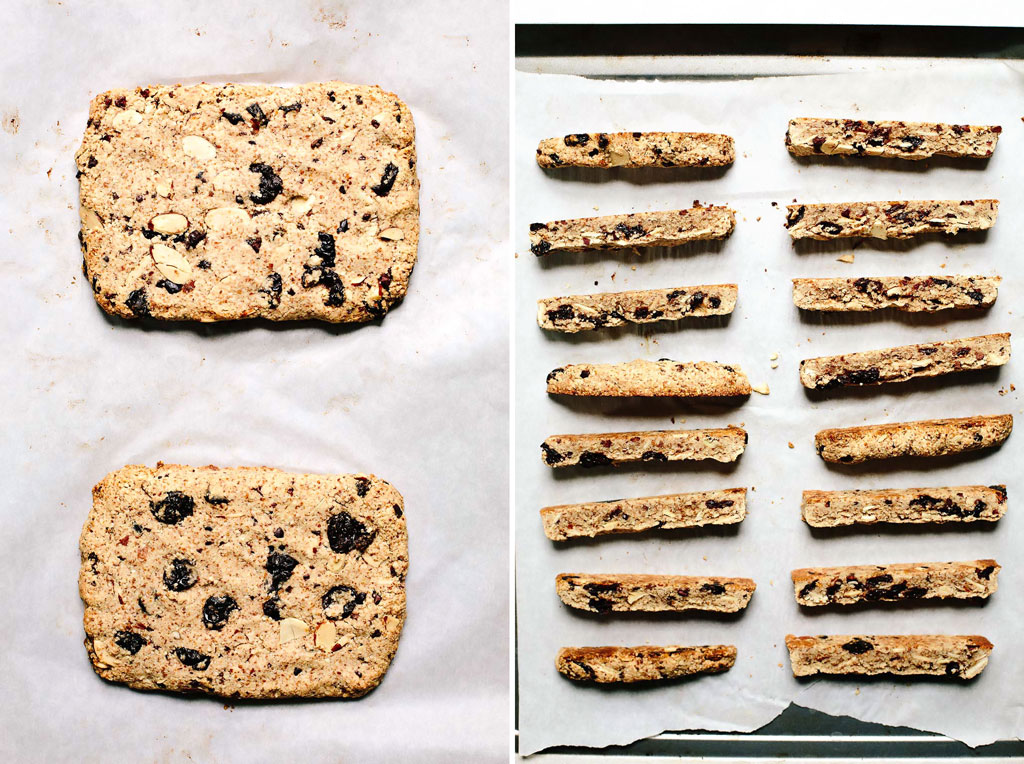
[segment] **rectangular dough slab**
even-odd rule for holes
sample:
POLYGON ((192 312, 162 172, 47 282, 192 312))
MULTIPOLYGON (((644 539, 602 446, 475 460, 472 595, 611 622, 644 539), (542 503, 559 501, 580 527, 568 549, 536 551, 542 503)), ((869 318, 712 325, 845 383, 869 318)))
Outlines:
POLYGON ((539 166, 546 169, 576 167, 598 168, 697 167, 722 166, 732 164, 735 157, 733 138, 726 135, 706 133, 668 132, 621 132, 617 133, 579 133, 541 140, 536 153, 536 159, 539 166))
POLYGON ((787 635, 786 640, 794 676, 833 675, 930 675, 956 677, 966 680, 978 675, 986 666, 994 645, 983 636, 937 635, 862 635, 802 636, 787 635))
POLYGON ((736 284, 717 284, 687 287, 673 287, 664 289, 556 297, 539 300, 537 318, 539 326, 544 329, 570 333, 624 325, 628 323, 641 324, 677 320, 690 317, 706 317, 732 314, 736 303, 738 288, 736 284))
POLYGON ((902 276, 877 276, 851 279, 837 278, 793 278, 793 302, 800 310, 831 312, 857 312, 890 309, 909 312, 931 312, 955 309, 959 310, 990 307, 997 300, 1000 277, 968 276, 902 276))
POLYGON ((556 670, 569 679, 582 682, 609 683, 627 683, 665 680, 698 674, 725 672, 734 666, 737 653, 736 647, 731 645, 679 646, 664 646, 610 647, 563 647, 556 657, 556 670))
POLYGON ((802 518, 809 526, 821 528, 882 523, 907 524, 963 522, 996 522, 1005 514, 1007 506, 1007 494, 1005 485, 872 490, 822 491, 804 490, 802 498, 802 518))
POLYGON ((405 295, 417 252, 419 210, 413 118, 403 101, 378 87, 322 82, 286 88, 261 85, 181 85, 112 90, 93 99, 83 143, 76 156, 80 186, 84 269, 97 301, 106 312, 126 318, 216 321, 259 317, 275 320, 315 319, 332 322, 362 322, 380 318, 405 295))
POLYGON ((548 437, 541 445, 542 461, 553 468, 578 466, 585 468, 643 462, 692 461, 712 460, 720 462, 733 462, 742 454, 747 443, 747 432, 740 427, 713 429, 639 431, 612 433, 556 435, 548 437))
POLYGON ((746 607, 756 587, 752 579, 711 576, 682 576, 631 574, 559 574, 556 578, 556 591, 563 603, 572 608, 600 613, 617 612, 678 612, 692 610, 723 612, 736 612, 746 607))
POLYGON ((998 211, 998 199, 979 199, 966 201, 944 200, 882 201, 787 205, 787 228, 793 240, 806 239, 826 240, 853 237, 887 239, 903 239, 926 233, 956 234, 961 231, 985 231, 994 225, 998 211))
POLYGON ((739 367, 704 361, 684 363, 663 359, 656 362, 640 360, 617 364, 571 364, 554 370, 547 375, 547 393, 563 395, 611 397, 733 397, 750 395, 751 387, 748 378, 739 367))
POLYGON ((158 464, 155 469, 130 465, 106 476, 93 490, 93 506, 81 536, 80 594, 85 604, 85 645, 96 672, 103 678, 136 688, 205 693, 235 698, 360 697, 381 682, 396 650, 405 617, 405 579, 408 566, 407 539, 402 497, 390 484, 372 475, 325 475, 293 474, 263 467, 225 469, 158 464))
POLYGON ((843 119, 799 118, 790 121, 786 136, 786 145, 790 153, 798 156, 819 155, 851 155, 920 160, 937 155, 961 158, 985 159, 992 156, 1002 129, 1000 126, 984 126, 895 121, 870 121, 843 119))
POLYGON ((821 390, 845 386, 857 386, 904 382, 915 378, 932 377, 958 372, 983 369, 1005 365, 1011 359, 1010 333, 1003 333, 930 343, 918 344, 835 356, 807 359, 800 362, 800 381, 805 388, 821 390))

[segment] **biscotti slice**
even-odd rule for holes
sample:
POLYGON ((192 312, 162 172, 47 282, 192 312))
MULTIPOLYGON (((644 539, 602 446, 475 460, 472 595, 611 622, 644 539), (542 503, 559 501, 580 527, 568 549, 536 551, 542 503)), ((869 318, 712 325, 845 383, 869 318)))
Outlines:
POLYGON ((991 228, 995 222, 998 210, 998 199, 979 199, 965 201, 943 200, 886 201, 788 205, 786 226, 792 239, 812 239, 825 240, 852 237, 887 239, 902 239, 925 233, 955 234, 961 231, 979 231, 991 228))
POLYGON ((630 574, 559 574, 556 578, 556 590, 563 603, 572 608, 600 613, 617 612, 656 612, 697 610, 720 612, 736 612, 746 607, 756 587, 755 582, 748 578, 630 574))
POLYGON ((919 421, 822 430, 815 435, 815 449, 826 462, 850 464, 871 460, 911 456, 920 457, 934 457, 995 447, 1003 442, 1012 431, 1013 421, 1012 415, 996 415, 919 421))
POLYGON ((544 329, 569 333, 619 326, 629 323, 640 324, 677 320, 690 317, 707 317, 731 314, 735 307, 738 289, 736 284, 717 284, 688 287, 676 287, 664 289, 556 297, 539 300, 537 318, 539 326, 544 329))
POLYGON ((746 488, 732 488, 720 490, 545 507, 540 512, 546 536, 553 541, 562 541, 577 537, 594 537, 600 535, 638 533, 654 529, 671 529, 733 524, 741 522, 746 514, 746 488))
POLYGON ((602 683, 627 683, 665 680, 705 673, 720 673, 734 667, 737 651, 734 645, 665 646, 610 647, 563 647, 556 657, 556 669, 564 676, 575 681, 602 683))
POLYGON ((697 206, 686 209, 572 219, 530 224, 531 252, 539 257, 554 252, 577 252, 589 250, 624 249, 647 247, 673 247, 699 240, 723 239, 731 233, 735 224, 735 214, 732 209, 721 206, 697 206))
POLYGON ((748 396, 752 392, 749 380, 739 367, 704 361, 683 363, 662 359, 656 362, 639 360, 618 364, 572 364, 552 370, 547 377, 547 392, 561 395, 614 397, 725 397, 748 396))
POLYGON ((734 462, 744 451, 747 441, 747 432, 738 426, 714 429, 639 431, 612 433, 555 435, 548 438, 541 444, 542 458, 545 464, 554 468, 574 466, 593 467, 643 462, 693 461, 712 460, 720 462, 734 462))
POLYGON ((408 566, 407 537, 402 497, 390 484, 374 476, 293 474, 262 467, 224 469, 158 464, 155 469, 130 465, 106 476, 93 490, 93 506, 81 536, 80 594, 85 604, 85 644, 96 672, 103 678, 136 688, 206 693, 235 698, 360 697, 380 683, 396 650, 405 617, 405 579, 408 566))
POLYGON ((794 676, 833 675, 930 675, 956 677, 967 680, 976 676, 986 667, 993 644, 983 636, 937 635, 861 635, 801 636, 787 635, 786 640, 794 676))
POLYGON ((620 132, 616 133, 579 133, 541 140, 536 153, 536 159, 539 166, 546 169, 576 167, 597 168, 698 167, 731 165, 735 158, 733 139, 727 135, 707 133, 669 132, 620 132))
POLYGON ((1002 366, 1009 361, 1011 352, 1009 332, 931 343, 920 344, 803 360, 800 364, 800 381, 805 388, 821 390, 844 386, 857 386, 908 381, 915 378, 940 376, 951 373, 1002 366))
POLYGON ((150 316, 160 319, 214 321, 261 317, 273 320, 315 319, 332 322, 362 322, 380 318, 405 295, 416 257, 419 226, 418 186, 412 115, 401 100, 378 87, 322 82, 290 87, 233 84, 143 87, 108 91, 92 100, 84 140, 77 154, 85 272, 98 303, 106 312, 127 318, 150 316))
POLYGON ((987 559, 962 562, 951 562, 845 566, 797 569, 791 572, 796 600, 802 606, 850 605, 864 602, 903 601, 926 599, 967 599, 986 598, 998 589, 997 576, 1001 568, 995 560, 987 559))
POLYGON ((991 306, 997 298, 1001 277, 967 276, 923 276, 919 277, 878 276, 852 279, 838 278, 793 278, 793 302, 800 310, 831 312, 856 312, 880 310, 889 308, 909 312, 932 312, 944 310, 982 308, 991 306))
POLYGON ((843 119, 797 118, 789 122, 785 143, 790 153, 799 156, 819 154, 871 156, 915 160, 925 159, 937 155, 961 158, 987 158, 992 156, 1002 129, 999 125, 984 126, 895 121, 870 121, 843 119))
POLYGON ((1005 514, 1007 498, 1006 487, 1002 485, 874 490, 821 491, 813 490, 804 491, 802 498, 802 518, 808 525, 819 528, 881 523, 910 524, 964 522, 996 522, 1005 514))

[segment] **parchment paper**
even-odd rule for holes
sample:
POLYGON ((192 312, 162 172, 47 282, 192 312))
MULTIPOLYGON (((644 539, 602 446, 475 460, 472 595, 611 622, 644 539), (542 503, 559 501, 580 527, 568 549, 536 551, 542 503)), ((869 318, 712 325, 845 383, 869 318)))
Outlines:
POLYGON ((479 14, 473 2, 312 3, 236 2, 200 3, 39 3, 7 2, 0 102, 3 191, 0 197, 4 402, 0 617, 0 760, 21 762, 450 761, 504 761, 508 741, 507 294, 507 25, 504 16, 479 14), (74 151, 80 142, 90 96, 109 87, 175 81, 298 83, 332 78, 383 86, 407 101, 416 121, 422 208, 419 259, 407 298, 380 323, 354 328, 250 322, 216 326, 144 325, 105 318, 81 275, 74 151), (134 691, 104 682, 94 675, 82 644, 78 537, 91 505, 91 487, 111 469, 159 460, 192 464, 269 465, 300 472, 373 472, 392 482, 405 496, 410 544, 407 621, 395 661, 380 687, 359 702, 231 703, 134 691))
POLYGON ((1021 734, 1024 667, 1018 649, 1023 626, 1019 604, 1024 577, 1019 559, 1021 435, 1015 435, 998 451, 942 460, 876 462, 854 468, 830 468, 814 454, 813 434, 824 427, 1021 411, 1019 391, 1011 391, 1019 359, 1000 370, 813 396, 798 384, 798 363, 802 358, 1019 329, 1018 301, 1024 282, 1018 251, 1022 233, 1020 72, 1001 63, 964 62, 914 71, 740 79, 613 81, 518 73, 514 162, 516 185, 516 416, 517 598, 520 745, 526 754, 554 744, 604 745, 627 742, 668 729, 752 730, 768 722, 791 701, 834 714, 946 733, 973 746, 1021 734), (996 644, 989 667, 976 681, 794 680, 783 640, 786 634, 851 633, 983 633, 996 644), (998 592, 985 604, 923 603, 821 613, 801 612, 794 600, 789 570, 804 566, 973 559, 993 556, 1003 565, 998 592), (975 484, 1007 483, 1011 510, 997 525, 814 533, 799 519, 801 490, 975 484), (800 115, 1002 124, 1004 131, 994 158, 987 162, 826 159, 796 160, 783 147, 787 120, 800 115), (794 247, 783 227, 786 202, 999 197, 999 222, 989 234, 893 243, 850 241, 794 247), (611 362, 660 357, 737 363, 772 391, 731 409, 714 404, 575 401, 546 396, 545 373, 570 362, 611 362), (748 517, 738 528, 555 544, 545 539, 537 511, 544 505, 730 487, 748 486, 748 517), (790 300, 793 276, 1001 274, 1000 298, 988 313, 924 316, 869 314, 843 321, 799 314, 790 300), (694 199, 733 206, 738 226, 728 241, 645 254, 556 255, 540 261, 528 253, 527 225, 533 221, 691 206, 694 199), (562 606, 553 588, 559 572, 637 572, 750 576, 759 584, 749 609, 737 616, 590 617, 562 606), (553 471, 541 463, 538 445, 548 434, 717 426, 744 425, 750 444, 738 464, 553 471), (739 303, 730 321, 705 320, 566 336, 543 332, 535 325, 536 300, 545 296, 728 282, 739 283, 739 303), (538 139, 577 131, 682 130, 725 132, 736 139, 737 161, 729 170, 543 171, 533 161, 538 139), (554 658, 561 645, 730 643, 739 647, 736 667, 726 674, 642 689, 577 686, 555 673, 554 658), (854 264, 836 262, 853 252, 854 264))

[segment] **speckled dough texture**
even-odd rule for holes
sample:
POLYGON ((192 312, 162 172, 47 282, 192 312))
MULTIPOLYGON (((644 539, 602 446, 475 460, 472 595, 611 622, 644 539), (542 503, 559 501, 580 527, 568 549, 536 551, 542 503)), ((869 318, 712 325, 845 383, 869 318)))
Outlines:
POLYGON ((674 287, 662 289, 546 298, 538 301, 537 323, 543 329, 571 333, 624 325, 628 323, 641 324, 677 320, 690 317, 706 317, 732 314, 736 303, 738 288, 734 283, 685 287, 674 287))
POLYGON ((1005 514, 1007 506, 1006 485, 978 486, 868 490, 824 491, 804 490, 802 498, 802 518, 809 525, 815 527, 833 527, 882 523, 905 524, 964 522, 996 522, 1005 514))
POLYGON ((951 562, 845 566, 797 569, 791 572, 796 600, 801 606, 851 605, 866 602, 912 601, 922 599, 963 599, 986 598, 998 589, 997 578, 1000 567, 993 559, 962 562, 951 562))
POLYGON ((991 306, 997 300, 1000 277, 968 276, 902 276, 877 276, 856 278, 799 278, 793 280, 793 302, 801 310, 832 312, 855 312, 880 310, 889 308, 909 312, 931 312, 945 310, 983 308, 991 306))
POLYGON ((994 447, 1003 442, 1012 431, 1013 421, 1012 415, 997 415, 919 421, 821 430, 815 436, 815 450, 825 461, 833 463, 859 463, 869 460, 902 457, 934 457, 994 447))
POLYGON ((620 612, 677 612, 691 610, 722 612, 737 612, 747 606, 756 586, 752 579, 709 576, 686 576, 631 574, 561 574, 556 577, 556 590, 563 603, 570 607, 597 613, 620 612))
POLYGON ((998 199, 979 199, 962 201, 943 200, 885 201, 787 205, 786 226, 793 240, 806 239, 826 240, 853 237, 887 239, 901 239, 927 233, 955 234, 961 231, 980 231, 989 229, 994 225, 998 210, 998 199))
POLYGON ((727 135, 704 133, 665 132, 622 132, 618 133, 580 133, 541 140, 536 153, 537 164, 546 169, 565 167, 611 168, 619 167, 632 168, 662 167, 719 166, 731 164, 735 157, 733 139, 727 135))
POLYGON ((733 645, 679 646, 664 646, 610 647, 563 647, 556 657, 556 670, 568 679, 583 682, 608 683, 627 683, 663 680, 704 673, 720 673, 734 667, 737 651, 733 645))
POLYGON ((790 121, 786 136, 786 145, 790 153, 798 156, 821 155, 851 155, 920 160, 937 155, 961 158, 985 159, 993 155, 1002 128, 997 126, 954 125, 950 124, 895 121, 869 121, 842 119, 798 118, 790 121))
POLYGON ((855 674, 862 675, 933 675, 969 679, 975 677, 986 667, 993 644, 983 636, 935 635, 861 635, 801 636, 787 635, 786 640, 794 676, 833 675, 855 674))
POLYGON ((373 475, 319 475, 293 474, 262 467, 225 469, 157 464, 155 469, 132 465, 107 475, 93 490, 93 507, 81 536, 80 594, 85 604, 85 645, 99 676, 137 688, 206 693, 235 698, 360 697, 381 682, 396 650, 405 617, 405 579, 408 567, 407 540, 402 498, 392 486, 373 475))
POLYGON ((903 346, 836 356, 807 359, 800 362, 800 381, 805 388, 821 390, 844 386, 857 386, 901 382, 916 378, 937 376, 964 371, 977 370, 1005 365, 1009 361, 1011 352, 1009 332, 939 342, 903 346))
POLYGON ((751 387, 748 378, 739 367, 704 361, 684 363, 663 359, 656 362, 640 360, 617 364, 573 364, 551 371, 547 377, 547 393, 563 395, 617 397, 729 397, 750 395, 751 387))
POLYGON ((733 462, 744 452, 748 437, 746 431, 737 427, 713 429, 639 431, 610 433, 552 435, 541 444, 542 460, 549 466, 555 468, 578 466, 586 468, 642 462, 689 461, 713 460, 720 462, 733 462))
POLYGON ((286 88, 258 85, 198 85, 110 90, 93 99, 83 143, 77 154, 85 273, 101 308, 124 318, 151 316, 159 319, 213 321, 261 317, 273 320, 315 319, 332 322, 362 322, 380 318, 405 295, 416 258, 418 235, 418 186, 412 115, 395 95, 376 87, 324 82, 286 88))

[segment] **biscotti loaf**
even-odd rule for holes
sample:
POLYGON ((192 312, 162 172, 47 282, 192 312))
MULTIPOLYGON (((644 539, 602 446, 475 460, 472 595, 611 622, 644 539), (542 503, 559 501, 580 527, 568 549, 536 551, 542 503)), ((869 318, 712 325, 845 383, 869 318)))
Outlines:
POLYGON ((851 605, 865 602, 902 601, 937 598, 942 599, 963 599, 986 598, 998 589, 997 578, 1000 567, 995 560, 988 559, 963 562, 951 562, 845 566, 797 569, 791 572, 796 600, 801 605, 811 607, 830 605, 851 605))
POLYGON ((538 300, 538 325, 544 329, 570 333, 624 325, 628 323, 640 324, 677 320, 690 317, 707 317, 731 314, 735 307, 738 289, 735 284, 718 284, 689 287, 680 287, 652 290, 566 296, 538 300))
POLYGON ((959 453, 994 447, 1003 442, 1012 431, 1013 421, 1012 415, 996 415, 919 421, 823 430, 817 433, 815 439, 816 451, 825 461, 835 463, 859 463, 869 460, 911 456, 932 457, 959 453))
POLYGON ((737 427, 714 429, 639 431, 612 433, 556 435, 548 437, 541 445, 542 457, 545 464, 555 468, 574 466, 594 467, 641 462, 693 461, 712 460, 720 462, 734 462, 744 451, 747 441, 747 431, 737 427))
POLYGON ((799 278, 793 280, 793 302, 801 310, 830 312, 843 311, 853 312, 882 310, 889 308, 910 312, 931 312, 944 310, 982 308, 991 306, 997 298, 1000 277, 968 276, 926 276, 918 277, 879 276, 852 279, 836 278, 799 278))
POLYGON ((401 495, 386 482, 371 475, 303 475, 259 467, 228 469, 157 464, 155 469, 132 465, 107 475, 93 490, 93 507, 81 536, 80 594, 85 604, 85 645, 99 676, 134 687, 252 698, 315 697, 359 697, 380 683, 395 653, 405 617, 405 579, 408 565, 406 529, 401 495))
POLYGON ((806 156, 815 154, 872 156, 919 160, 936 155, 963 158, 989 158, 993 153, 1002 129, 998 126, 983 126, 897 121, 869 121, 842 119, 798 118, 790 121, 786 137, 786 146, 791 153, 798 156, 806 156))
POLYGON ((702 576, 677 576, 634 574, 559 574, 556 579, 556 590, 563 603, 574 608, 598 613, 619 612, 656 612, 697 610, 721 612, 737 612, 747 606, 756 586, 752 579, 702 576))
POLYGON ((662 167, 721 166, 733 163, 735 157, 733 139, 727 135, 704 133, 667 132, 622 132, 618 133, 579 133, 541 140, 536 153, 537 164, 545 169, 574 167, 605 168, 623 167, 630 168, 662 167))
POLYGON ((968 522, 978 521, 997 522, 1006 512, 1007 493, 1004 485, 982 486, 978 485, 942 488, 917 488, 880 490, 804 491, 802 499, 802 519, 812 527, 835 527, 861 524, 890 523, 894 524, 968 522))
POLYGON ((737 651, 733 645, 679 646, 665 646, 609 647, 563 647, 556 657, 556 669, 564 676, 575 681, 602 683, 628 683, 664 680, 705 673, 720 673, 734 667, 737 651))
POLYGON ((800 381, 805 388, 821 390, 844 386, 857 386, 908 381, 915 378, 939 376, 962 371, 977 370, 1005 365, 1009 361, 1011 350, 1009 332, 932 343, 918 344, 835 356, 807 359, 800 362, 800 381))
POLYGON ((855 674, 860 675, 930 675, 956 677, 967 680, 976 676, 986 667, 993 644, 983 636, 935 635, 863 635, 801 636, 787 635, 786 640, 794 676, 833 675, 855 674))
POLYGON ((316 319, 333 322, 358 322, 381 318, 405 293, 416 258, 418 235, 418 187, 412 114, 396 96, 376 87, 324 82, 285 88, 260 85, 153 86, 109 91, 93 99, 83 143, 77 154, 85 271, 98 303, 107 312, 127 318, 149 316, 161 319, 212 321, 260 317, 275 320, 316 319))
POLYGON ((735 226, 735 214, 733 210, 720 206, 696 206, 689 209, 649 212, 564 220, 530 224, 531 252, 539 257, 554 252, 576 252, 589 250, 624 249, 647 247, 674 247, 693 241, 726 238, 735 226))
POLYGON ((704 361, 683 363, 665 359, 656 362, 639 360, 618 364, 572 364, 552 370, 547 377, 547 392, 561 395, 616 397, 725 397, 748 396, 752 392, 749 380, 739 367, 704 361))
POLYGON ((995 222, 998 210, 998 199, 979 199, 965 201, 943 200, 886 201, 788 205, 786 226, 792 239, 812 239, 825 240, 852 237, 887 239, 902 239, 925 233, 955 234, 961 231, 979 231, 991 228, 995 222))
POLYGON ((732 488, 720 490, 545 507, 540 512, 546 536, 553 541, 562 541, 577 537, 591 537, 610 534, 638 533, 654 529, 669 529, 734 524, 742 521, 746 513, 746 488, 732 488))

